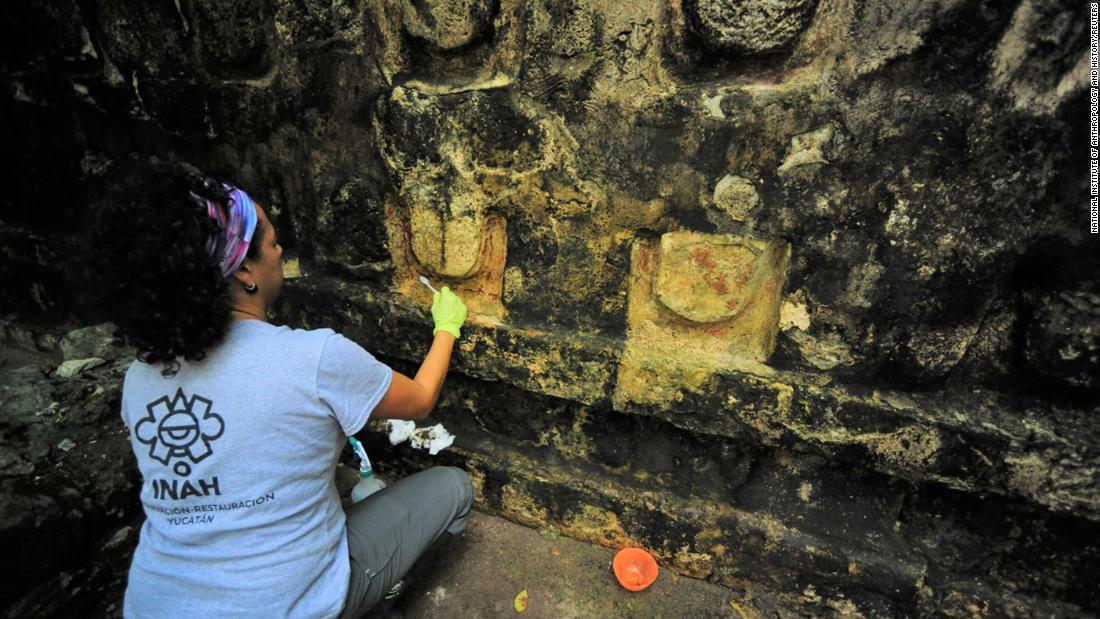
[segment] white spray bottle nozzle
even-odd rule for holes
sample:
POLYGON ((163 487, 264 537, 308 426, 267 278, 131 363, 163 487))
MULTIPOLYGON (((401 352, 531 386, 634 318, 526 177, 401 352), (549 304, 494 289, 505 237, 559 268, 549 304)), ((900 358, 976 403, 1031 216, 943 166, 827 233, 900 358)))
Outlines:
POLYGON ((421 275, 418 280, 431 290, 433 294, 438 292, 430 283, 426 276, 421 275))

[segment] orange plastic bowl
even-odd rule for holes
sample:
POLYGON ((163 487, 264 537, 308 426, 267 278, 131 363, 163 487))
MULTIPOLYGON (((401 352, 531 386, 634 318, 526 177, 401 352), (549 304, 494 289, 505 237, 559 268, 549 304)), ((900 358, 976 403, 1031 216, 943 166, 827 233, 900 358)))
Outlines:
POLYGON ((613 561, 613 569, 619 583, 625 588, 632 591, 641 591, 654 582, 658 574, 658 566, 652 555, 640 548, 624 548, 616 554, 613 561))

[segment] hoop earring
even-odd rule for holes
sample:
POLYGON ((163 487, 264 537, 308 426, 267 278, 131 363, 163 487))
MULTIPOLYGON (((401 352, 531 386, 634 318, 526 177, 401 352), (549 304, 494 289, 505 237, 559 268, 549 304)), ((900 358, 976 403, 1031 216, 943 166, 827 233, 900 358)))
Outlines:
POLYGON ((254 281, 249 285, 245 285, 244 290, 249 294, 256 294, 258 291, 258 286, 254 281))

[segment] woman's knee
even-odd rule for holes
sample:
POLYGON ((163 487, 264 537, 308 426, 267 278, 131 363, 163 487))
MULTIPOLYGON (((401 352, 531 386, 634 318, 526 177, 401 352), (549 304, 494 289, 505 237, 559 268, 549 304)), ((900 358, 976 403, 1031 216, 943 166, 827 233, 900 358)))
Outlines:
POLYGON ((438 466, 432 468, 441 470, 439 474, 448 476, 450 485, 452 484, 461 500, 460 504, 465 508, 469 507, 472 503, 474 494, 471 478, 467 472, 461 468, 450 466, 438 466))
POLYGON ((456 479, 458 486, 462 489, 464 494, 472 497, 473 491, 472 481, 468 472, 458 467, 446 467, 456 479))

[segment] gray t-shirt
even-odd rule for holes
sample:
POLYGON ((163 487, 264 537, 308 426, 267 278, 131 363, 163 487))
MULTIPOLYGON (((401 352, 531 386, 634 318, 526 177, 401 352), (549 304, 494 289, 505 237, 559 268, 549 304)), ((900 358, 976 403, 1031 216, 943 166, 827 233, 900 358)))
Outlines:
POLYGON ((122 412, 143 479, 141 498, 147 518, 131 565, 123 612, 128 617, 333 617, 340 613, 346 596, 349 574, 345 518, 334 482, 334 466, 346 437, 360 430, 390 386, 392 371, 355 343, 329 329, 300 330, 249 320, 232 323, 227 337, 200 362, 181 361, 179 373, 168 379, 161 375, 162 366, 135 361, 127 371, 123 386, 122 412))

